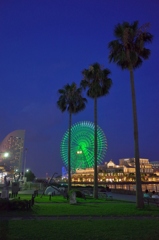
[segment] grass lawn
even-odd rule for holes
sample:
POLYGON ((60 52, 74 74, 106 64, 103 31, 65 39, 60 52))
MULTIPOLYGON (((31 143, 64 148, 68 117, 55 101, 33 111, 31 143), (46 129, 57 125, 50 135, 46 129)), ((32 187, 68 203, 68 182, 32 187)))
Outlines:
MULTIPOLYGON (((19 220, 4 219, 0 220, 0 239, 5 240, 21 240, 36 239, 40 240, 43 239, 50 240, 48 239, 69 240, 88 239, 93 240, 97 239, 120 240, 139 240, 159 240, 159 208, 155 206, 146 207, 142 210, 137 209, 135 204, 126 202, 112 200, 96 200, 90 199, 88 200, 78 199, 78 205, 71 205, 67 203, 67 200, 60 196, 54 197, 53 196, 50 202, 48 196, 43 196, 42 198, 39 196, 34 199, 36 203, 33 207, 31 211, 21 212, 10 212, 10 217, 22 216, 25 217, 19 220), (39 220, 36 216, 57 216, 57 219, 43 219, 39 220), (88 216, 87 220, 82 218, 76 219, 70 217, 78 215, 83 216, 88 216), (60 218, 61 215, 67 215, 65 219, 60 218), (25 216, 36 217, 34 218, 26 219, 25 216), (99 219, 94 219, 94 216, 99 216, 99 219)), ((22 195, 20 199, 29 198, 29 200, 31 196, 22 195)), ((8 212, 0 212, 1 216, 7 216, 8 212)))
POLYGON ((122 219, 92 220, 93 219, 85 220, 37 220, 33 220, 11 221, 4 221, 0 223, 0 231, 2 240, 13 240, 44 239, 49 240, 53 239, 64 240, 79 240, 84 239, 96 240, 94 239, 115 240, 158 240, 159 232, 158 226, 159 222, 158 220, 150 219, 145 219, 139 220, 131 219, 127 220, 120 218, 122 219))
MULTIPOLYGON (((51 198, 51 200, 50 201, 48 196, 42 196, 42 199, 40 195, 39 196, 35 198, 35 204, 31 212, 18 212, 15 214, 23 214, 21 215, 27 214, 36 215, 34 216, 40 215, 57 216, 66 215, 70 216, 71 215, 87 215, 94 216, 92 215, 107 216, 158 216, 159 212, 159 208, 155 206, 150 206, 145 205, 145 207, 143 210, 137 209, 135 203, 126 202, 117 200, 110 200, 100 199, 96 200, 91 197, 86 200, 79 198, 77 199, 77 203, 76 205, 72 205, 68 203, 68 201, 61 196, 55 196, 51 198)), ((20 199, 30 199, 32 195, 20 195, 20 199)), ((14 214, 14 211, 10 213, 14 214)))

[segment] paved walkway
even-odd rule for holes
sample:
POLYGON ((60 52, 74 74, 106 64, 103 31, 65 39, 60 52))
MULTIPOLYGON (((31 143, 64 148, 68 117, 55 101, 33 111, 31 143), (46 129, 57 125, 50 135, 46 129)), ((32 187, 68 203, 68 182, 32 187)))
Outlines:
POLYGON ((121 200, 125 201, 136 202, 136 196, 134 195, 130 195, 115 193, 110 193, 112 192, 106 194, 109 196, 112 196, 113 198, 114 199, 121 200))
POLYGON ((58 216, 21 216, 17 217, 9 216, 0 216, 0 222, 1 220, 5 221, 14 220, 12 221, 25 220, 111 220, 115 219, 130 220, 134 219, 137 220, 141 220, 150 219, 159 220, 159 217, 157 216, 108 216, 102 215, 104 216, 98 215, 100 216, 96 215, 95 216, 93 215, 73 215, 62 215, 58 216))

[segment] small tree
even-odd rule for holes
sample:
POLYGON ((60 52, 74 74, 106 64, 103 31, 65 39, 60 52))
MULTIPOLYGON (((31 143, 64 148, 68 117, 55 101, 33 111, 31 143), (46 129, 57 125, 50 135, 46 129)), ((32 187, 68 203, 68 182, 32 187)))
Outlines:
POLYGON ((34 173, 30 170, 28 170, 27 172, 26 170, 25 176, 27 180, 28 181, 32 181, 30 182, 34 181, 35 177, 34 173))

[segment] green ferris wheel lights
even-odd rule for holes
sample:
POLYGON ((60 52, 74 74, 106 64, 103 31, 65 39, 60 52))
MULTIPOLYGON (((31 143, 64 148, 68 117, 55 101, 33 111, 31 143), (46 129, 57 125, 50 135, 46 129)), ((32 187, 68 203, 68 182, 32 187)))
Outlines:
MULTIPOLYGON (((74 170, 78 168, 89 168, 94 166, 94 123, 87 121, 82 121, 72 125, 71 132, 71 169, 74 170)), ((97 160, 97 164, 100 164, 103 160, 106 154, 107 148, 107 141, 104 133, 100 127, 98 125, 97 130, 97 139, 98 145, 97 156, 98 156, 97 160)), ((67 168, 68 164, 68 137, 69 131, 67 130, 63 137, 61 144, 61 154, 62 160, 67 168)))

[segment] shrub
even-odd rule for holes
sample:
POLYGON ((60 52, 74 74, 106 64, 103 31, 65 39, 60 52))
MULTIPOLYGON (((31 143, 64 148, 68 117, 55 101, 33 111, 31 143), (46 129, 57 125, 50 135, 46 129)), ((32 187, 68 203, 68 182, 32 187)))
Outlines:
POLYGON ((10 211, 11 210, 29 210, 31 207, 33 205, 31 200, 27 200, 13 199, 12 200, 6 199, 0 199, 0 211, 6 210, 10 211))

